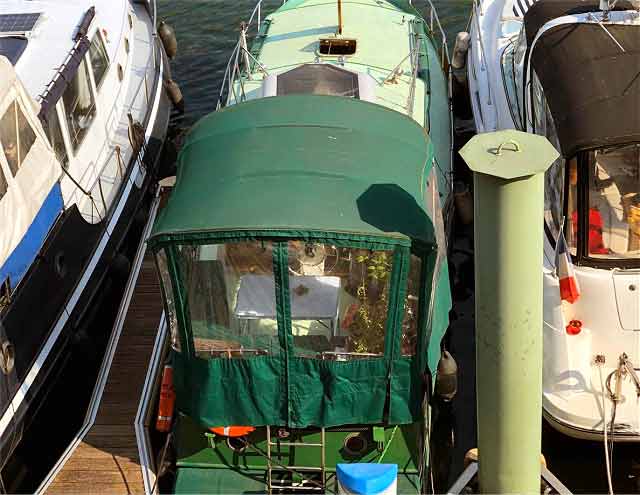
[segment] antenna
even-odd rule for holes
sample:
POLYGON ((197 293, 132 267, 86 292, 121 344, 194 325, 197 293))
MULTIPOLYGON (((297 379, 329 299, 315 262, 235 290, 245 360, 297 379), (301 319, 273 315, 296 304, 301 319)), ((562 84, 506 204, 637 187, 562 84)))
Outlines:
POLYGON ((342 25, 343 27, 342 20, 342 4, 341 0, 337 0, 338 14, 338 29, 337 33, 338 35, 342 35, 342 25))

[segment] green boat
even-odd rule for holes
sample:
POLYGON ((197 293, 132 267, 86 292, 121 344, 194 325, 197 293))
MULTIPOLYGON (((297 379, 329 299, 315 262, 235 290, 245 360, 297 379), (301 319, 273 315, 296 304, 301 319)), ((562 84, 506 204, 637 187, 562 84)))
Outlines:
POLYGON ((451 120, 446 45, 433 8, 424 17, 405 0, 290 0, 262 20, 260 3, 242 32, 228 67, 219 108, 193 126, 180 151, 176 184, 155 225, 148 243, 156 256, 171 334, 170 359, 176 396, 176 410, 171 437, 176 453, 174 493, 367 493, 338 479, 356 464, 398 467, 393 489, 399 493, 429 492, 430 400, 451 304, 446 243, 451 207, 451 120))

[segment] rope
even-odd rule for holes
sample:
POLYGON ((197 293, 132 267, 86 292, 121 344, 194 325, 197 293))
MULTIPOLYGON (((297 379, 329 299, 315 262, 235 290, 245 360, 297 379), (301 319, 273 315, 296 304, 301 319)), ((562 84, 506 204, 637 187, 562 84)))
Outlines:
POLYGON ((377 463, 381 463, 381 462, 388 450, 388 449, 392 442, 398 428, 398 425, 396 425, 393 430, 391 435, 389 439, 377 461, 377 463))
POLYGON ((611 472, 611 467, 609 455, 609 451, 607 431, 606 403, 605 389, 603 377, 602 372, 602 364, 598 362, 598 366, 600 381, 602 397, 603 425, 604 438, 604 442, 605 460, 609 495, 614 495, 612 483, 611 472))

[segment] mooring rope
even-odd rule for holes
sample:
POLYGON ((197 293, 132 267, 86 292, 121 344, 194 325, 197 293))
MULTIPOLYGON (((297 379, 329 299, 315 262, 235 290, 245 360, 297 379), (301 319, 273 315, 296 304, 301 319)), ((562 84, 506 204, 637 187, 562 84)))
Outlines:
POLYGON ((614 495, 611 474, 611 467, 609 455, 609 449, 607 431, 606 397, 605 390, 604 381, 602 373, 602 363, 597 362, 601 388, 602 402, 603 424, 604 442, 605 460, 609 495, 614 495))

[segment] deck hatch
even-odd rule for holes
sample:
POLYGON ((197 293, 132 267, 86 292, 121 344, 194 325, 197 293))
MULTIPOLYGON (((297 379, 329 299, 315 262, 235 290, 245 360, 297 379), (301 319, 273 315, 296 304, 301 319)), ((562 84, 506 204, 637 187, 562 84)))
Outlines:
POLYGON ((329 64, 306 64, 279 75, 278 77, 277 92, 278 96, 294 94, 315 94, 341 96, 359 98, 358 74, 354 73, 329 64))
POLYGON ((40 17, 41 13, 31 13, 27 14, 21 13, 23 14, 0 14, 0 35, 15 34, 22 34, 31 31, 40 17))

